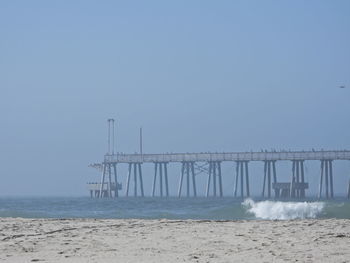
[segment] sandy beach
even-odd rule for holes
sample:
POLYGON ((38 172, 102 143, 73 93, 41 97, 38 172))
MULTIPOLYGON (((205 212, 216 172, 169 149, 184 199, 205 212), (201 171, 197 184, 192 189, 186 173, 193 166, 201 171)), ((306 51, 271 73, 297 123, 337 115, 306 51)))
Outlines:
POLYGON ((187 220, 183 221, 171 220, 105 220, 83 219, 35 219, 1 218, 0 223, 0 260, 8 262, 175 262, 315 262, 350 262, 350 220, 303 220, 281 221, 199 221, 187 220))

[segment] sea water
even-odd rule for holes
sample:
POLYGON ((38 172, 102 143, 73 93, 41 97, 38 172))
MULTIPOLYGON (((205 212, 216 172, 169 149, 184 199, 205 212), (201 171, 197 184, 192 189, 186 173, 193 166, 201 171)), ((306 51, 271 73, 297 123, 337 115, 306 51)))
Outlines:
POLYGON ((298 201, 293 200, 285 201, 263 200, 256 198, 241 200, 230 198, 206 198, 202 197, 196 198, 128 198, 106 199, 92 199, 84 197, 0 197, 0 217, 46 218, 97 218, 138 219, 198 219, 221 220, 245 220, 262 219, 273 220, 278 219, 282 220, 286 219, 309 218, 345 218, 350 219, 350 202, 346 199, 340 198, 330 201, 321 201, 309 199, 298 201))

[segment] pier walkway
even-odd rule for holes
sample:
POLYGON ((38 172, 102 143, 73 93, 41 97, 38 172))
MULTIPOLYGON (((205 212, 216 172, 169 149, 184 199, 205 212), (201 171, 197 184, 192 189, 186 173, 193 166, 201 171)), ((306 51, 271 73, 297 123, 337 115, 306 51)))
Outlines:
POLYGON ((144 163, 167 162, 200 162, 221 161, 219 162, 228 161, 261 161, 270 160, 270 161, 287 160, 350 160, 350 151, 344 150, 342 151, 292 151, 270 152, 239 152, 207 153, 176 153, 154 154, 123 154, 105 155, 104 161, 107 163, 144 163))

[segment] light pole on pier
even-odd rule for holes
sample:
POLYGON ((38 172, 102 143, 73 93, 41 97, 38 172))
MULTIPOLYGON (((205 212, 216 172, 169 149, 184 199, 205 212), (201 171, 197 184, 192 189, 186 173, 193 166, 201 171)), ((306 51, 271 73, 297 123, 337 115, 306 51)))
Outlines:
POLYGON ((107 120, 108 124, 108 154, 114 154, 114 143, 115 145, 114 138, 114 124, 115 120, 112 118, 111 118, 107 120))

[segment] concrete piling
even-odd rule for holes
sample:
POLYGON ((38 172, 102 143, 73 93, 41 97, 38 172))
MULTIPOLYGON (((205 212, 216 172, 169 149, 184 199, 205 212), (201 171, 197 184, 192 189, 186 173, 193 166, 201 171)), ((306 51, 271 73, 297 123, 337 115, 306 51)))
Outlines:
MULTIPOLYGON (((267 197, 270 198, 272 197, 272 178, 274 184, 277 183, 277 177, 276 172, 275 161, 271 160, 265 160, 264 163, 264 173, 263 184, 262 197, 265 197, 265 191, 267 187, 267 197)), ((278 195, 275 190, 275 196, 278 195)))
POLYGON ((159 196, 162 197, 164 196, 164 187, 165 189, 165 196, 168 197, 169 195, 168 176, 167 162, 156 162, 154 165, 154 174, 152 190, 152 197, 155 197, 156 193, 157 175, 157 171, 159 171, 159 196))
POLYGON ((213 182, 212 187, 212 196, 215 197, 217 196, 222 197, 223 195, 222 181, 221 166, 221 162, 217 161, 209 161, 208 163, 209 167, 208 174, 206 190, 206 196, 209 197, 210 195, 210 191, 211 181, 213 182))
POLYGON ((237 192, 238 186, 240 183, 240 196, 241 198, 248 197, 250 196, 249 183, 248 163, 248 161, 237 161, 236 164, 236 173, 235 180, 234 193, 234 197, 237 197, 237 192), (244 185, 245 183, 246 193, 244 193, 244 192, 244 185), (244 177, 245 175, 245 179, 244 181, 244 177))
POLYGON ((182 193, 183 178, 185 174, 186 176, 186 197, 190 197, 191 196, 191 192, 190 190, 191 186, 190 185, 192 181, 192 196, 195 197, 197 196, 196 181, 195 179, 194 162, 182 162, 181 173, 180 177, 178 193, 178 197, 181 197, 182 193), (192 178, 192 180, 189 179, 192 178))
POLYGON ((322 193, 324 189, 325 191, 325 198, 327 199, 334 198, 333 179, 333 166, 332 164, 333 160, 321 160, 321 172, 319 188, 319 193, 318 197, 321 198, 322 198, 322 193), (324 185, 323 182, 323 176, 324 178, 324 185))

